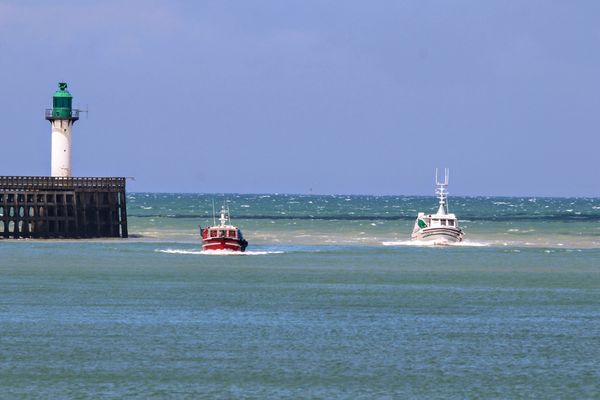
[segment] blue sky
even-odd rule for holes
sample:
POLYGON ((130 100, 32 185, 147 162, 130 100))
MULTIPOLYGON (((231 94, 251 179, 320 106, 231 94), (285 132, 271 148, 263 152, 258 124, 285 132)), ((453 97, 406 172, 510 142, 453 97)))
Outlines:
POLYGON ((451 195, 599 196, 600 100, 600 1, 313 1, 309 0, 205 1, 0 1, 0 74, 3 91, 0 107, 3 111, 1 175, 48 175, 50 168, 50 125, 42 116, 58 81, 66 80, 77 104, 91 112, 74 126, 74 175, 78 176, 132 176, 130 191, 191 192, 432 194, 434 167, 451 167, 451 195))

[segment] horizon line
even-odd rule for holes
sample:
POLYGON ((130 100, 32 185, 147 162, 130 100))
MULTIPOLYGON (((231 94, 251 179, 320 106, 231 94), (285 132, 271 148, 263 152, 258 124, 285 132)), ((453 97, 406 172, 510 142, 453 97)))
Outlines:
MULTIPOLYGON (((208 195, 218 196, 237 195, 264 195, 303 196, 360 196, 364 197, 368 196, 373 197, 416 197, 429 198, 427 197, 437 198, 434 194, 430 195, 404 194, 370 194, 348 193, 303 193, 281 192, 250 192, 246 193, 242 192, 193 192, 183 191, 179 192, 145 191, 128 191, 127 194, 167 194, 171 195, 176 194, 185 194, 208 195)), ((553 199, 596 199, 600 200, 600 195, 596 196, 559 196, 537 195, 472 195, 452 194, 449 198, 455 197, 466 198, 530 198, 553 199)))

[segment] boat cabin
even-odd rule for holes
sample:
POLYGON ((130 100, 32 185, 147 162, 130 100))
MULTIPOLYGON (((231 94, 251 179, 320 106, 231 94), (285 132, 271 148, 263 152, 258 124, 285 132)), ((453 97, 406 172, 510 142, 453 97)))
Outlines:
POLYGON ((242 239, 241 231, 233 227, 226 227, 217 226, 213 227, 209 227, 202 230, 202 235, 203 239, 222 239, 220 238, 229 239, 242 239))
POLYGON ((447 214, 443 215, 421 215, 417 218, 423 221, 427 227, 438 227, 443 226, 458 227, 458 222, 454 214, 447 214))

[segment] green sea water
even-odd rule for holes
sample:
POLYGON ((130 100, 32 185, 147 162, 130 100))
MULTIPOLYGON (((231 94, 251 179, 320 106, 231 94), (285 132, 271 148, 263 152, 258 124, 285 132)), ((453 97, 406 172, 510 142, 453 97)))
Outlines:
POLYGON ((417 211, 435 211, 434 198, 343 196, 228 195, 131 194, 128 200, 130 239, 85 241, 0 241, 0 398, 258 398, 425 398, 600 398, 600 199, 451 198, 450 208, 463 222, 467 245, 442 247, 413 246, 408 240, 417 211), (201 253, 196 226, 212 222, 212 198, 218 204, 228 199, 234 223, 241 227, 250 245, 245 256, 217 256, 201 253))

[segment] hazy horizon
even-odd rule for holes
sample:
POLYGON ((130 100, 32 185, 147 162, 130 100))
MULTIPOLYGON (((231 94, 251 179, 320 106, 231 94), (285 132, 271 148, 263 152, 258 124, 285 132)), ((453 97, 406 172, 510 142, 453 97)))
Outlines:
MULTIPOLYGON (((128 194, 136 195, 137 194, 159 194, 172 195, 176 194, 191 195, 211 195, 218 196, 241 195, 253 195, 260 196, 264 195, 303 196, 362 196, 385 197, 428 198, 438 199, 433 190, 431 194, 414 194, 392 193, 385 194, 363 193, 314 193, 278 192, 186 192, 182 191, 176 192, 148 191, 134 191, 128 190, 128 194)), ((537 198, 541 199, 548 198, 567 199, 571 198, 576 199, 600 199, 600 196, 552 196, 518 195, 501 195, 503 194, 493 195, 463 194, 450 193, 448 199, 451 203, 453 197, 460 198, 537 198)))

